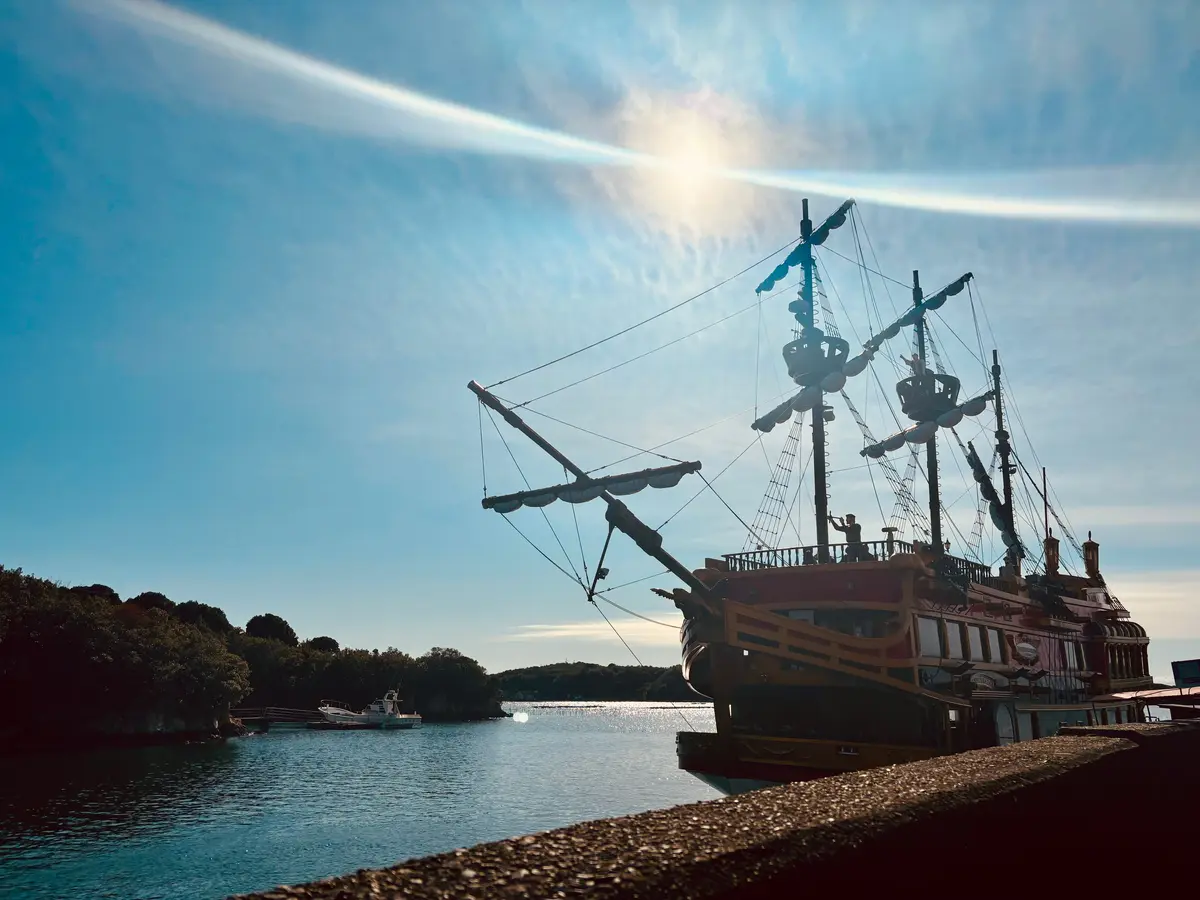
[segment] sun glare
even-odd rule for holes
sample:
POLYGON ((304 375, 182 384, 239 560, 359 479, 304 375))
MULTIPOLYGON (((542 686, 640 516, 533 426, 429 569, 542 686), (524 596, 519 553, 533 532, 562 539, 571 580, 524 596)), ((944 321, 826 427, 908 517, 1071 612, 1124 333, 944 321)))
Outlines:
POLYGON ((662 161, 636 173, 636 198, 645 211, 704 229, 719 217, 721 209, 729 204, 731 191, 739 190, 720 175, 720 170, 740 162, 736 136, 739 130, 728 114, 711 95, 668 97, 643 95, 630 104, 622 117, 624 144, 662 161))

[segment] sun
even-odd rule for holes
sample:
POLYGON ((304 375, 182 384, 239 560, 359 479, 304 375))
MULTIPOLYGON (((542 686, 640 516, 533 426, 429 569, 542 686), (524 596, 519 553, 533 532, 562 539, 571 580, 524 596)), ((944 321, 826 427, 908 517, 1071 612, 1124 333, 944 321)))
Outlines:
POLYGON ((723 169, 749 164, 756 151, 754 136, 757 132, 753 114, 736 101, 707 90, 684 94, 643 91, 629 93, 617 114, 619 144, 645 155, 652 162, 625 172, 631 199, 641 214, 708 233, 728 225, 750 194, 721 174, 723 169))

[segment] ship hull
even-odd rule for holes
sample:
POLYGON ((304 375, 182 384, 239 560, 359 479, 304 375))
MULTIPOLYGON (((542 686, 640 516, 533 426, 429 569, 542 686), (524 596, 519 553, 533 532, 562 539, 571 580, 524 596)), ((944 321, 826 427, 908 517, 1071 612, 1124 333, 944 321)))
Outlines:
POLYGON ((714 701, 715 734, 680 733, 677 737, 678 766, 727 794, 1053 735, 1063 725, 1120 724, 1141 719, 1141 709, 1111 693, 1149 685, 1144 633, 1100 584, 1079 580, 1055 597, 1031 593, 1024 582, 1006 582, 978 564, 946 557, 933 560, 905 545, 878 544, 869 560, 814 563, 804 551, 761 551, 708 561, 695 577, 719 589, 717 602, 681 606, 686 616, 681 633, 683 673, 691 687, 714 701))

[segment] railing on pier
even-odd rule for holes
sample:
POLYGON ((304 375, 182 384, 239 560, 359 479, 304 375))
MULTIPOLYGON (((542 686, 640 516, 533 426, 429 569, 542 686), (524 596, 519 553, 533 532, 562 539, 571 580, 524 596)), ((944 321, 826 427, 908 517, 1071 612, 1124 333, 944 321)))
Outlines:
MULTIPOLYGON (((847 543, 831 544, 823 549, 815 545, 785 548, 753 550, 724 556, 730 572, 745 572, 766 569, 805 566, 818 564, 885 560, 896 554, 914 553, 914 546, 909 542, 894 540, 878 540, 851 544, 847 543)), ((962 578, 981 584, 989 584, 995 580, 988 565, 945 554, 940 557, 939 568, 945 575, 962 578)))

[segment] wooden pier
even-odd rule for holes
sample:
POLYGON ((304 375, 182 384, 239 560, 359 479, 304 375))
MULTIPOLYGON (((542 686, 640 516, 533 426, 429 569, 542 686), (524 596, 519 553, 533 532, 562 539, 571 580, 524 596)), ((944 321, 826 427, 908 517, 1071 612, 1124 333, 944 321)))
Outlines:
POLYGON ((265 732, 273 729, 300 729, 318 727, 329 725, 318 710, 305 710, 275 707, 251 707, 251 708, 230 709, 230 717, 240 719, 248 730, 265 732))

